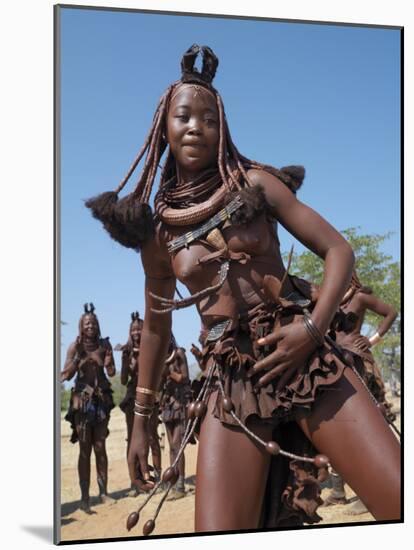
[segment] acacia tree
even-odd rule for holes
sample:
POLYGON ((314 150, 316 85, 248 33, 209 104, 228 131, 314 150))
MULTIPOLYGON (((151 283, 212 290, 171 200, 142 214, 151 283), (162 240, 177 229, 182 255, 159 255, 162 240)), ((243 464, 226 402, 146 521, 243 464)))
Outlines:
MULTIPOLYGON (((391 304, 399 313, 400 309, 400 262, 394 262, 392 257, 381 250, 381 245, 390 237, 391 233, 382 234, 359 234, 359 228, 348 228, 341 232, 353 249, 356 261, 355 266, 358 276, 362 284, 370 287, 375 295, 385 302, 391 304)), ((374 356, 387 378, 394 372, 400 368, 400 314, 390 330, 381 342, 373 348, 374 356)), ((321 284, 323 276, 323 261, 310 251, 305 251, 299 254, 293 254, 289 272, 317 284, 321 284)), ((364 325, 364 332, 372 333, 378 325, 378 316, 371 312, 367 312, 364 325)), ((283 259, 287 260, 288 255, 286 252, 283 259)))

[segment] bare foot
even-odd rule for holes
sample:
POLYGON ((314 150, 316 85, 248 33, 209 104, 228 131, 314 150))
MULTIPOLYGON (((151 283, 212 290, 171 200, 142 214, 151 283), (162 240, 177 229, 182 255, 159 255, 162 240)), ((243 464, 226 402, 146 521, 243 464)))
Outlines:
POLYGON ((185 491, 178 490, 174 489, 173 488, 167 498, 167 500, 171 501, 173 500, 177 500, 182 498, 186 495, 185 491))
POLYGON ((346 515, 358 515, 369 512, 365 506, 362 501, 358 498, 344 513, 346 515))
POLYGON ((344 505, 348 503, 346 497, 337 497, 330 495, 328 495, 324 500, 323 504, 320 506, 325 507, 326 507, 334 505, 344 505))
POLYGON ((103 495, 99 495, 99 499, 102 504, 109 504, 111 505, 116 503, 116 500, 111 497, 107 494, 101 494, 103 495))
POLYGON ((89 500, 81 500, 80 502, 79 509, 86 513, 87 514, 91 515, 92 513, 91 508, 90 510, 89 500))

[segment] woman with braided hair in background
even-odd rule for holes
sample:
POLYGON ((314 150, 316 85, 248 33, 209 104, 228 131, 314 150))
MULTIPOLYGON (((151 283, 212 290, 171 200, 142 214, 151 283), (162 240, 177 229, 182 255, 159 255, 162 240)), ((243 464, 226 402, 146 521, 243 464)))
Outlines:
MULTIPOLYGON (((185 434, 185 425, 187 418, 187 409, 192 397, 189 375, 187 360, 184 348, 178 346, 173 336, 165 363, 164 375, 161 385, 160 409, 162 422, 164 423, 170 450, 170 464, 173 464, 177 456, 185 434)), ((185 457, 183 452, 177 462, 178 478, 176 483, 172 490, 171 499, 178 499, 185 496, 185 457)))
MULTIPOLYGON (((380 370, 370 349, 378 343, 391 327, 397 316, 397 311, 390 305, 385 303, 375 296, 370 288, 362 285, 354 270, 349 287, 340 305, 340 310, 336 316, 334 324, 336 333, 336 341, 342 348, 352 355, 352 360, 378 405, 386 420, 391 423, 397 418, 392 409, 392 405, 387 400, 385 387, 380 370), (370 337, 363 336, 361 332, 367 310, 375 313, 383 318, 376 332, 370 337)), ((324 505, 341 504, 347 503, 343 478, 337 473, 332 471, 331 477, 333 488, 325 500, 324 505)), ((344 513, 348 515, 357 515, 367 512, 365 504, 358 498, 344 513)))
MULTIPOLYGON (((85 203, 116 241, 140 252, 146 277, 146 310, 141 342, 138 392, 129 460, 140 464, 140 472, 150 491, 148 498, 127 520, 128 530, 136 526, 142 508, 158 487, 151 484, 148 466, 148 426, 170 339, 172 310, 196 304, 202 323, 202 365, 204 372, 197 397, 189 407, 189 419, 178 457, 196 429, 200 431, 196 480, 195 527, 196 532, 284 526, 318 522, 319 481, 325 477, 329 462, 363 498, 376 519, 399 520, 400 446, 354 372, 339 359, 324 338, 350 280, 354 261, 352 250, 342 236, 321 217, 294 197, 304 177, 303 167, 274 168, 241 156, 232 140, 219 93, 211 84, 219 61, 208 47, 192 46, 182 58, 182 79, 172 84, 160 100, 149 135, 125 178, 115 192, 102 194, 85 203), (287 272, 283 264, 277 234, 277 221, 325 261, 324 280, 316 304, 287 272), (117 196, 146 152, 144 167, 134 192, 119 200, 117 196), (165 151, 166 156, 155 201, 155 217, 148 204, 159 163, 165 151), (177 279, 189 289, 191 296, 179 300, 173 298, 177 279), (193 66, 198 53, 204 55, 201 73, 193 66), (382 479, 381 485, 375 482, 379 471, 382 479)), ((177 459, 162 475, 168 491, 178 478, 177 459)), ((152 533, 162 500, 153 518, 144 524, 143 534, 152 533)))
POLYGON ((114 406, 111 386, 106 375, 113 377, 116 371, 111 345, 108 338, 101 338, 99 322, 93 304, 85 304, 84 312, 79 321, 79 333, 77 339, 69 346, 64 367, 61 374, 61 382, 71 380, 76 373, 75 384, 71 391, 71 395, 68 413, 65 418, 71 425, 72 430, 71 443, 79 442, 79 451, 78 468, 81 497, 80 508, 87 513, 91 513, 89 500, 90 478, 90 464, 92 447, 95 453, 100 502, 113 502, 107 491, 108 473, 108 461, 106 451, 105 440, 109 434, 108 425, 111 411, 114 406))
MULTIPOLYGON (((122 351, 122 363, 120 380, 122 385, 127 386, 126 394, 119 406, 125 415, 127 430, 127 456, 128 456, 134 419, 135 397, 138 378, 138 363, 140 347, 141 334, 143 326, 143 321, 139 316, 138 312, 131 313, 131 320, 128 340, 126 344, 119 349, 122 351)), ((155 407, 150 420, 150 445, 155 479, 159 479, 161 471, 161 450, 157 431, 158 423, 158 407, 155 407)), ((140 490, 140 485, 136 480, 136 474, 131 478, 131 487, 130 496, 136 496, 140 490)))

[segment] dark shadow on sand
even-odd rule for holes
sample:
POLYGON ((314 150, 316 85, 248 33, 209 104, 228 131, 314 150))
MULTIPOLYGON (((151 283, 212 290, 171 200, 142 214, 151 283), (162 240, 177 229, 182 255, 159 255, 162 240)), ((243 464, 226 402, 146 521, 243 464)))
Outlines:
MULTIPOLYGON (((62 518, 73 513, 79 509, 80 501, 76 500, 77 501, 66 502, 61 505, 61 516, 62 518)), ((109 493, 109 496, 113 498, 116 501, 124 498, 128 498, 128 493, 130 490, 130 488, 121 490, 109 493)), ((90 497, 90 507, 93 508, 102 504, 100 501, 98 496, 90 497)), ((92 514, 97 513, 92 510, 92 514)), ((63 526, 63 520, 62 523, 63 526)))
POLYGON ((73 518, 62 518, 61 522, 61 526, 65 526, 77 521, 73 518))

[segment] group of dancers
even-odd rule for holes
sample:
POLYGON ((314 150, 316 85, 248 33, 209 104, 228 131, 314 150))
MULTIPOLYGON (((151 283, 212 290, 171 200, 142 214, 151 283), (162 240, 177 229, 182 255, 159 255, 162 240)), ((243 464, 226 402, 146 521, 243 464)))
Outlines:
MULTIPOLYGON (((71 380, 76 374, 75 383, 71 390, 69 409, 64 419, 71 423, 72 434, 70 439, 72 443, 79 443, 78 471, 81 494, 80 509, 91 514, 90 501, 90 462, 92 446, 95 452, 100 502, 106 503, 115 501, 108 493, 108 461, 105 442, 109 434, 110 411, 114 408, 111 385, 109 379, 115 375, 116 371, 112 348, 108 338, 101 338, 100 326, 93 304, 85 304, 83 313, 79 321, 79 333, 75 341, 69 346, 64 367, 61 374, 61 382, 71 380)), ((170 462, 174 461, 181 443, 184 431, 187 407, 191 399, 191 390, 187 359, 184 348, 179 347, 172 335, 168 357, 165 361, 162 384, 149 422, 150 444, 154 480, 159 481, 161 473, 161 454, 160 437, 158 429, 161 422, 164 424, 170 451, 170 462)), ((126 387, 126 393, 119 405, 125 415, 127 438, 127 457, 129 451, 134 415, 135 400, 138 378, 138 363, 140 343, 143 321, 136 310, 131 315, 128 339, 125 345, 116 345, 115 350, 122 352, 120 379, 122 385, 126 387)), ((171 495, 172 500, 185 496, 185 459, 183 454, 178 463, 179 476, 171 495)), ((140 493, 142 485, 137 478, 136 472, 133 467, 130 472, 131 488, 127 495, 135 496, 140 493)))
MULTIPOLYGON (((182 481, 180 466, 187 443, 198 439, 194 532, 212 532, 295 526, 320 522, 317 509, 322 503, 321 486, 331 468, 349 484, 376 520, 400 521, 400 445, 392 424, 383 385, 370 350, 388 330, 397 313, 361 285, 355 274, 355 256, 348 242, 327 221, 297 198, 306 171, 299 165, 278 169, 242 155, 233 141, 221 96, 212 84, 219 60, 209 47, 194 45, 186 51, 181 61, 181 77, 167 88, 158 104, 149 133, 127 173, 115 191, 108 191, 86 201, 86 206, 114 240, 140 254, 145 275, 145 314, 139 344, 137 386, 127 399, 135 417, 129 421, 128 462, 131 482, 148 495, 126 519, 128 531, 139 525, 141 511, 155 494, 163 493, 153 517, 141 527, 145 536, 153 532, 164 500, 182 481), (191 386, 191 401, 186 410, 185 426, 170 433, 176 453, 171 465, 160 474, 156 457, 149 463, 149 450, 154 441, 152 425, 164 398, 159 396, 165 376, 172 387, 182 378, 174 373, 180 354, 172 361, 172 311, 195 305, 199 313, 201 330, 197 355, 202 374, 191 386), (324 277, 320 287, 291 275, 282 260, 278 231, 279 224, 324 261, 324 277), (365 310, 372 309, 385 318, 369 339, 361 335, 365 310), (122 198, 118 196, 143 158, 143 166, 134 190, 122 198), (175 296, 178 280, 189 290, 189 297, 175 296), (153 208, 149 205, 156 180, 158 185, 153 208), (195 65, 198 56, 202 57, 201 71, 195 65), (166 376, 166 358, 171 362, 166 376)), ((113 356, 108 341, 101 339, 98 324, 90 310, 82 317, 78 341, 70 348, 65 368, 68 373, 78 372, 79 391, 75 389, 68 418, 75 417, 76 436, 84 438, 78 469, 86 503, 91 446, 95 449, 100 465, 98 474, 102 499, 107 496, 104 444, 112 399, 105 373, 114 374, 113 356), (102 420, 89 432, 88 413, 102 420)), ((164 400, 166 418, 176 419, 176 393, 164 400)), ((247 67, 239 77, 260 88, 260 76, 247 67)), ((130 351, 125 350, 125 370, 131 366, 130 351)), ((283 139, 282 130, 274 127, 271 134, 283 139)), ((127 349, 137 349, 132 340, 127 349)))
MULTIPOLYGON (((76 375, 75 384, 72 389, 69 410, 65 419, 71 423, 72 432, 71 443, 79 442, 80 450, 78 464, 79 481, 81 492, 80 510, 91 513, 89 496, 90 476, 90 457, 93 446, 96 458, 97 478, 101 503, 114 501, 107 492, 108 468, 105 441, 109 434, 108 425, 111 410, 114 406, 111 387, 108 377, 113 377, 116 371, 111 345, 108 338, 101 338, 99 322, 93 304, 85 304, 83 313, 79 321, 79 332, 76 341, 69 346, 61 380, 69 380, 76 375)), ((381 372, 374 359, 371 350, 389 330, 397 315, 396 310, 376 297, 370 288, 362 285, 354 271, 350 285, 342 300, 334 321, 336 342, 346 351, 352 353, 358 370, 386 420, 391 424, 397 418, 386 396, 386 389, 381 372), (375 313, 383 318, 376 332, 369 338, 361 334, 366 311, 375 313)), ((160 436, 158 430, 160 421, 164 423, 170 451, 170 465, 174 462, 184 436, 189 406, 193 397, 185 349, 178 346, 172 334, 159 393, 149 423, 149 444, 151 452, 154 483, 160 481, 162 474, 160 436)), ((122 352, 120 380, 122 385, 126 387, 126 393, 119 405, 125 415, 127 435, 127 453, 128 457, 134 418, 135 400, 138 381, 138 364, 143 321, 137 311, 131 313, 128 340, 124 345, 116 345, 115 350, 122 352)), ((347 503, 344 480, 331 468, 330 475, 331 490, 322 506, 347 503)), ((172 500, 185 496, 185 458, 183 452, 178 461, 178 478, 172 490, 172 500)), ((141 493, 143 483, 137 477, 137 473, 133 467, 130 471, 131 488, 127 496, 135 496, 141 493)), ((355 515, 367 512, 365 505, 358 498, 353 504, 349 513, 355 515)), ((191 351, 198 364, 202 369, 202 353, 196 345, 192 344, 191 351)), ((308 287, 313 296, 318 294, 319 288, 313 284, 308 287)))

